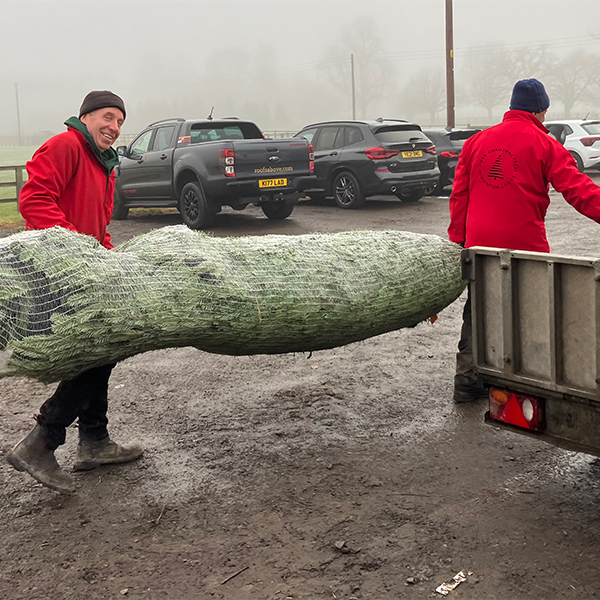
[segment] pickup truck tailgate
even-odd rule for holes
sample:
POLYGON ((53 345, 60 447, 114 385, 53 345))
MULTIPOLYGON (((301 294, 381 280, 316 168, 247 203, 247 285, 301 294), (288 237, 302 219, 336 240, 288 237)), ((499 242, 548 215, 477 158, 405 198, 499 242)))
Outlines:
POLYGON ((305 140, 300 139, 264 140, 254 140, 234 141, 236 176, 239 181, 248 178, 256 179, 264 174, 264 178, 292 178, 298 175, 309 175, 309 164, 308 145, 305 140))

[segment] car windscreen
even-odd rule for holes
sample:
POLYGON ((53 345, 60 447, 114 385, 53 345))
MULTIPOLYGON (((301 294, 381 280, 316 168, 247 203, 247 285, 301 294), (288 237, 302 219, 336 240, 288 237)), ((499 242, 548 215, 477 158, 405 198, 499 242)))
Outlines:
POLYGON ((413 125, 396 125, 392 126, 381 127, 374 131, 374 135, 378 141, 384 144, 390 144, 411 142, 418 141, 429 141, 429 139, 425 136, 421 130, 413 125))
POLYGON ((264 138, 257 126, 252 123, 196 123, 191 126, 190 136, 192 144, 205 142, 209 141, 245 139, 260 139, 264 138))
POLYGON ((600 134, 600 121, 598 122, 590 122, 583 124, 582 123, 582 127, 586 132, 587 133, 592 135, 596 135, 600 134))

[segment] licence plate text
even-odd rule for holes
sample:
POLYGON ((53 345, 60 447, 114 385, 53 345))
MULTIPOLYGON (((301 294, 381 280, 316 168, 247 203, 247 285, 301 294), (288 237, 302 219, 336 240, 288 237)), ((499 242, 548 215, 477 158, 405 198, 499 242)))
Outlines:
POLYGON ((259 180, 259 187, 261 188, 282 187, 287 186, 287 178, 279 178, 277 179, 267 179, 259 180))
POLYGON ((420 151, 405 151, 401 153, 402 157, 405 158, 411 158, 422 157, 423 155, 422 151, 418 150, 420 151))

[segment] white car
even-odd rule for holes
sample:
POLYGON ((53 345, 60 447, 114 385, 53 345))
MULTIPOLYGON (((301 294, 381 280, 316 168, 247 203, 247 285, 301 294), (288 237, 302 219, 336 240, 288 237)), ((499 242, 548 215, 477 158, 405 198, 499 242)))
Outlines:
POLYGON ((594 120, 557 120, 553 121, 546 121, 544 124, 552 136, 562 143, 575 159, 580 172, 590 168, 596 168, 600 170, 600 121, 594 120))

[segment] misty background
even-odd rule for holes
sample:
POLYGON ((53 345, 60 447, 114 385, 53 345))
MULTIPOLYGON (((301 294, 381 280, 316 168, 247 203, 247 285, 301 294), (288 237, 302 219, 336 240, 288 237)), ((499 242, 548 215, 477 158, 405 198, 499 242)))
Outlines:
MULTIPOLYGON (((352 118, 350 55, 355 54, 356 118, 395 118, 413 120, 424 126, 446 125, 445 66, 445 0, 159 0, 0 0, 0 108, 0 140, 14 144, 18 131, 17 104, 22 136, 48 136, 65 130, 63 121, 76 114, 85 94, 94 89, 109 89, 123 97, 128 111, 122 133, 134 134, 153 121, 170 117, 205 118, 214 106, 214 117, 234 116, 255 121, 263 131, 295 132, 308 123, 324 120, 352 118)), ((600 0, 454 0, 456 125, 493 125, 508 108, 512 86, 517 79, 535 76, 545 83, 552 102, 547 118, 600 118, 600 0)))

